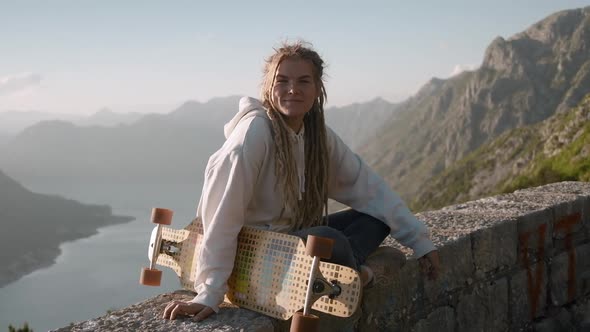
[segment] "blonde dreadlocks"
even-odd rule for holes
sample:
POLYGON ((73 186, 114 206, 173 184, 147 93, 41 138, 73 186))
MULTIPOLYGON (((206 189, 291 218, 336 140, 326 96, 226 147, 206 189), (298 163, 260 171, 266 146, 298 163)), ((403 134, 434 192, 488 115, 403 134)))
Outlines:
POLYGON ((323 82, 323 75, 324 63, 319 54, 304 42, 296 42, 292 44, 283 44, 280 48, 275 49, 275 53, 266 60, 261 92, 261 98, 272 124, 275 150, 275 172, 277 179, 276 185, 282 190, 285 200, 285 206, 293 211, 293 218, 292 231, 323 224, 323 213, 327 213, 327 200, 328 172, 329 166, 323 105, 328 97, 323 82), (304 116, 305 137, 305 193, 299 201, 299 187, 296 162, 293 153, 293 139, 289 133, 289 129, 284 119, 284 115, 279 112, 272 101, 272 90, 275 83, 275 75, 280 63, 287 58, 305 60, 312 64, 315 83, 319 92, 311 110, 304 116))

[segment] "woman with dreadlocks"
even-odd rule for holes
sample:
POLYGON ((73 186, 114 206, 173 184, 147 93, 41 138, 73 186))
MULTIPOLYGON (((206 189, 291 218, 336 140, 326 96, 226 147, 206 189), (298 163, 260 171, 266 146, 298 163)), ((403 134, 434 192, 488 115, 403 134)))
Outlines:
POLYGON ((388 234, 412 249, 423 265, 429 266, 428 276, 435 279, 439 269, 438 255, 424 224, 412 214, 396 193, 355 154, 325 125, 323 108, 327 96, 323 81, 324 62, 317 53, 304 43, 284 44, 266 61, 260 101, 252 98, 241 98, 237 115, 224 127, 226 142, 208 161, 202 195, 196 213, 203 221, 204 235, 195 285, 198 295, 190 302, 174 301, 169 303, 164 312, 164 318, 174 319, 178 314, 195 315, 196 320, 202 320, 218 310, 227 289, 227 281, 232 271, 237 245, 237 236, 244 224, 274 231, 291 233, 306 239, 308 234, 332 238, 335 242, 331 262, 348 266, 360 271, 364 286, 373 278, 372 270, 363 264, 368 256, 375 251, 388 234), (326 216, 328 197, 347 205, 353 209, 326 216))

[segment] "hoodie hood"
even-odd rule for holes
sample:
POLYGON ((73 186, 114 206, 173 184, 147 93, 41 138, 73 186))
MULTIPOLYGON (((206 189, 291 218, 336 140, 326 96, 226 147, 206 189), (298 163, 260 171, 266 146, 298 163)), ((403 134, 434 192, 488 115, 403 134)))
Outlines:
POLYGON ((268 116, 266 114, 266 110, 260 101, 254 98, 248 97, 242 97, 239 102, 239 111, 228 123, 224 125, 224 135, 227 140, 231 134, 240 121, 244 119, 248 118, 252 116, 260 116, 268 119, 268 116))
MULTIPOLYGON (((240 121, 256 116, 262 117, 269 120, 266 110, 261 102, 257 99, 249 97, 241 97, 239 104, 239 111, 228 123, 224 125, 224 135, 227 140, 240 121)), ((302 195, 305 191, 305 146, 304 137, 305 129, 303 125, 301 129, 297 134, 290 128, 288 128, 293 144, 293 151, 297 168, 297 173, 299 185, 299 195, 298 199, 302 200, 302 195)))

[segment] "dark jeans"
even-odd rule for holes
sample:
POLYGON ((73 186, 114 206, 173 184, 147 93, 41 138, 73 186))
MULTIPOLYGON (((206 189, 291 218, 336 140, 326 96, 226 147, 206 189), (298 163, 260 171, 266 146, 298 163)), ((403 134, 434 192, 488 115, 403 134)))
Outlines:
POLYGON ((390 228, 383 222, 369 215, 351 209, 328 215, 328 226, 318 226, 300 230, 292 233, 306 241, 308 235, 330 238, 335 240, 331 258, 325 261, 346 266, 358 270, 365 261, 369 254, 376 250, 390 232, 390 228))

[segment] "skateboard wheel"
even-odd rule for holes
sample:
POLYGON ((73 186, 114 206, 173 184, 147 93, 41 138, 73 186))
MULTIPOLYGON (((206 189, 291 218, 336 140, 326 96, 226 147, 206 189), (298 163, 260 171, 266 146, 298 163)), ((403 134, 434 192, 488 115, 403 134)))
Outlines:
POLYGON ((161 281, 162 277, 162 271, 155 269, 146 268, 142 268, 140 279, 140 284, 150 286, 160 286, 161 281))
POLYGON ((329 238, 313 236, 314 235, 308 235, 306 245, 306 254, 313 257, 317 256, 323 259, 327 259, 331 258, 334 240, 329 238))
POLYGON ((156 224, 169 225, 170 225, 172 221, 172 217, 174 212, 172 210, 161 208, 153 208, 152 210, 151 221, 156 224))
POLYGON ((314 332, 319 331, 319 317, 311 314, 305 315, 301 312, 296 312, 293 316, 290 328, 290 332, 314 332))

